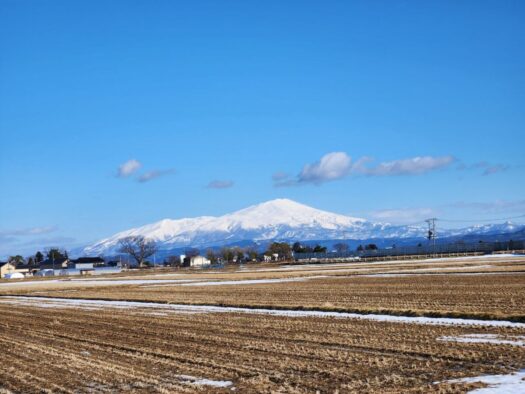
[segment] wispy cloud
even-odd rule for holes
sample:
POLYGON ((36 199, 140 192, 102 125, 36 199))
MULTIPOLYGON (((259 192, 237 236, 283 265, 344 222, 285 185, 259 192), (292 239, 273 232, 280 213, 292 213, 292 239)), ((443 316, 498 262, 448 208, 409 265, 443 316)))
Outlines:
POLYGON ((0 256, 4 256, 16 254, 31 254, 36 252, 36 250, 54 246, 67 247, 74 247, 76 239, 71 237, 52 234, 59 229, 55 226, 46 226, 44 227, 34 227, 22 229, 4 230, 0 231, 0 256))
POLYGON ((34 240, 30 240, 26 241, 21 244, 23 246, 34 246, 38 248, 53 247, 69 247, 69 245, 77 241, 74 237, 61 236, 57 236, 55 237, 49 237, 39 238, 34 240))
POLYGON ((48 234, 56 231, 58 227, 54 226, 43 226, 41 227, 34 227, 22 229, 17 229, 0 231, 0 235, 9 236, 33 236, 37 235, 48 234))
POLYGON ((288 174, 284 172, 277 172, 272 175, 272 178, 274 186, 275 187, 287 187, 297 185, 297 180, 288 174))
POLYGON ((289 174, 288 174, 284 172, 279 172, 281 171, 274 173, 272 176, 272 180, 277 182, 282 180, 287 179, 289 178, 289 174))
POLYGON ((523 213, 525 210, 525 200, 516 200, 512 201, 504 200, 494 200, 496 201, 482 202, 468 202, 462 201, 447 205, 447 208, 461 209, 462 210, 467 209, 486 213, 515 212, 523 213))
POLYGON ((394 224, 399 224, 416 223, 428 218, 429 217, 435 216, 439 213, 435 209, 431 208, 402 208, 400 209, 388 209, 382 210, 372 211, 368 216, 374 220, 384 222, 388 222, 394 224))
POLYGON ((210 189, 225 189, 230 188, 234 186, 234 182, 230 180, 211 180, 206 187, 210 189))
POLYGON ((507 171, 510 167, 509 165, 501 164, 495 164, 485 161, 481 161, 476 163, 470 164, 460 163, 457 168, 459 170, 463 170, 478 169, 482 170, 482 175, 485 176, 493 175, 502 172, 507 171))
POLYGON ((344 152, 332 152, 323 156, 320 160, 310 164, 306 164, 301 171, 296 177, 288 176, 286 173, 280 172, 275 173, 272 177, 275 187, 292 186, 302 184, 320 184, 331 181, 342 179, 350 175, 383 176, 420 175, 450 166, 456 159, 452 156, 422 156, 378 163, 374 165, 374 159, 365 155, 354 162, 348 154, 344 152))
POLYGON ((492 165, 485 168, 482 174, 483 176, 487 176, 506 171, 508 170, 509 166, 500 164, 496 164, 498 165, 492 165))
POLYGON ((133 174, 139 170, 142 167, 142 163, 135 159, 131 159, 120 165, 117 171, 117 177, 127 177, 133 174))
POLYGON ((447 167, 455 161, 454 157, 449 155, 437 157, 431 156, 419 156, 411 158, 397 160, 379 163, 378 165, 370 167, 362 166, 356 168, 357 171, 370 176, 388 176, 411 175, 419 175, 447 167))
POLYGON ((148 182, 157 178, 175 173, 175 169, 166 169, 164 170, 153 170, 146 172, 138 177, 137 180, 138 182, 143 183, 148 182))

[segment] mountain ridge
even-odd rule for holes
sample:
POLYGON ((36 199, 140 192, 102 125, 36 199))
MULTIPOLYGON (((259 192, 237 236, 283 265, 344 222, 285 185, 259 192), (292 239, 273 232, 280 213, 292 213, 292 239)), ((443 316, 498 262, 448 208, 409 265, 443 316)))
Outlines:
MULTIPOLYGON (((248 241, 265 242, 273 240, 304 241, 319 239, 364 239, 383 238, 392 240, 425 237, 427 229, 425 226, 398 226, 387 223, 378 223, 359 218, 339 214, 313 208, 289 199, 282 198, 264 202, 221 216, 201 216, 193 218, 165 219, 139 227, 122 231, 86 247, 82 250, 82 254, 93 255, 117 253, 119 240, 125 237, 139 235, 154 240, 160 249, 166 250, 186 247, 207 248, 248 241)), ((442 236, 459 236, 463 234, 488 234, 492 232, 508 232, 518 230, 525 227, 508 222, 502 224, 473 226, 463 229, 439 231, 442 236)))

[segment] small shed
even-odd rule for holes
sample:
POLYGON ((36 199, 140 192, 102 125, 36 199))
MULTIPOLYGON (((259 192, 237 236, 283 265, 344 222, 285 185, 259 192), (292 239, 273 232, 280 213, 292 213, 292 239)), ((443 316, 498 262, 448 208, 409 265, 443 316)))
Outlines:
POLYGON ((12 272, 14 273, 9 273, 5 274, 4 278, 7 279, 24 279, 25 277, 22 273, 18 272, 12 272))
POLYGON ((33 275, 35 276, 42 277, 54 276, 55 275, 55 271, 52 269, 40 269, 41 270, 37 272, 33 275))

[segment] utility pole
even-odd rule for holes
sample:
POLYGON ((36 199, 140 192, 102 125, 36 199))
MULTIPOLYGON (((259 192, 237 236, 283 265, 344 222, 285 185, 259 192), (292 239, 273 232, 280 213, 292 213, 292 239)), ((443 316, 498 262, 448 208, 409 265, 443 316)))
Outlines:
POLYGON ((435 255, 436 235, 436 222, 437 218, 431 218, 424 221, 428 224, 428 228, 427 239, 431 242, 432 240, 433 250, 432 248, 433 255, 435 255))

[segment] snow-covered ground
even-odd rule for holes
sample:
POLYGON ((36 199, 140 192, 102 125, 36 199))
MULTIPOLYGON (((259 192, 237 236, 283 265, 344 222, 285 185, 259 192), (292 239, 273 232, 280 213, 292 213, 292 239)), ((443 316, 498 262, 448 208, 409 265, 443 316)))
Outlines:
POLYGON ((35 281, 27 281, 7 283, 0 283, 0 287, 5 286, 44 286, 50 284, 75 284, 79 286, 109 286, 132 285, 164 284, 168 283, 172 284, 179 283, 186 283, 196 281, 195 279, 175 279, 171 280, 167 279, 117 279, 113 280, 91 279, 93 280, 85 279, 53 279, 55 280, 35 281))
MULTIPOLYGON (((256 268, 246 267, 234 272, 241 273, 269 272, 276 271, 295 271, 310 270, 314 268, 321 268, 326 269, 337 268, 366 269, 366 266, 383 265, 390 265, 411 263, 414 264, 429 264, 439 262, 462 262, 472 260, 496 260, 514 258, 523 258, 525 255, 519 254, 493 254, 489 255, 467 256, 440 258, 433 258, 416 260, 416 259, 378 261, 374 262, 359 262, 359 261, 340 263, 325 263, 303 264, 290 265, 288 264, 277 266, 274 268, 256 268)), ((434 268, 439 270, 439 267, 434 268)))
POLYGON ((99 280, 95 281, 89 281, 87 280, 80 283, 83 286, 87 285, 92 286, 108 286, 131 285, 138 285, 161 284, 179 284, 197 281, 194 279, 175 279, 171 280, 167 279, 122 279, 120 280, 109 280, 103 281, 99 280))
POLYGON ((224 388, 232 386, 234 382, 223 380, 215 380, 203 378, 199 378, 188 375, 176 375, 183 383, 191 385, 202 386, 209 386, 219 388, 224 388))
POLYGON ((440 341, 452 342, 469 343, 483 343, 501 345, 525 346, 525 336, 515 336, 511 339, 507 339, 495 334, 465 334, 467 335, 455 336, 444 336, 437 339, 440 341))
POLYGON ((450 380, 446 382, 451 383, 473 383, 480 382, 489 385, 486 387, 472 390, 468 393, 483 394, 521 394, 525 393, 525 369, 518 372, 506 375, 486 375, 450 380))
MULTIPOLYGON (((416 272, 412 273, 408 269, 407 272, 377 273, 379 274, 369 274, 346 276, 347 277, 357 277, 361 278, 366 277, 397 277, 420 276, 427 276, 431 275, 440 276, 446 275, 447 276, 456 276, 479 275, 521 275, 525 274, 525 271, 521 272, 507 272, 503 271, 485 272, 430 272, 426 273, 420 272, 421 273, 416 272)), ((343 276, 337 276, 340 278, 343 276)))
POLYGON ((507 321, 448 318, 417 317, 371 314, 365 314, 321 311, 277 310, 257 308, 224 307, 207 305, 195 305, 169 304, 142 302, 116 301, 81 299, 66 299, 46 297, 6 296, 0 296, 0 302, 14 305, 50 308, 122 309, 138 310, 142 312, 153 311, 157 313, 161 312, 184 313, 231 313, 260 314, 276 316, 282 316, 294 318, 316 317, 369 320, 384 322, 450 326, 459 325, 463 326, 506 327, 525 328, 525 323, 520 323, 507 321))
POLYGON ((0 287, 19 286, 27 286, 40 285, 44 285, 63 282, 62 280, 57 280, 53 279, 55 280, 32 281, 21 281, 6 283, 0 283, 0 287))
POLYGON ((242 280, 216 281, 209 281, 186 283, 180 285, 182 286, 210 286, 233 285, 239 285, 262 284, 278 283, 295 282, 301 282, 313 279, 325 278, 329 276, 312 276, 308 277, 281 278, 277 279, 264 279, 242 280))
POLYGON ((460 270, 481 269, 490 268, 495 267, 492 265, 468 265, 470 266, 466 266, 456 267, 455 266, 449 267, 434 267, 424 268, 414 269, 410 269, 411 272, 416 272, 437 271, 456 270, 460 270))

